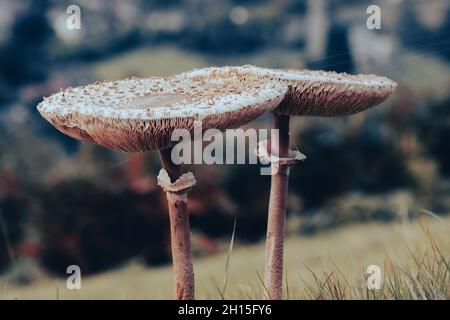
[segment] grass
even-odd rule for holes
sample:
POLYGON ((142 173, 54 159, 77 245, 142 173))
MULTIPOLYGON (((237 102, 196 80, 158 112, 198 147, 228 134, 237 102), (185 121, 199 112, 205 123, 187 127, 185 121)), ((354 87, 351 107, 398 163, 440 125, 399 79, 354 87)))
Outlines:
POLYGON ((426 251, 419 255, 409 250, 407 243, 405 245, 414 264, 410 265, 407 263, 397 264, 390 260, 386 260, 383 271, 384 277, 381 284, 383 284, 379 290, 368 290, 363 270, 361 270, 361 281, 357 281, 353 283, 349 282, 338 266, 334 265, 332 270, 324 273, 320 277, 309 269, 314 279, 312 283, 305 283, 306 291, 309 299, 318 300, 332 300, 355 299, 380 300, 445 300, 450 298, 450 258, 445 256, 441 251, 430 234, 427 234, 429 243, 426 251))
POLYGON ((225 273, 222 291, 219 291, 220 295, 222 299, 225 299, 225 295, 228 283, 229 276, 230 272, 231 263, 231 259, 233 251, 235 235, 236 227, 236 223, 237 221, 235 217, 233 228, 233 230, 230 242, 227 256, 225 266, 225 273))
MULTIPOLYGON (((286 242, 286 267, 285 298, 293 299, 450 299, 450 293, 450 218, 437 219, 430 217, 424 217, 417 221, 388 224, 368 224, 345 227, 310 237, 290 236, 286 242), (382 273, 382 285, 380 290, 367 290, 366 281, 366 270, 369 265, 378 265, 382 273)), ((47 276, 27 287, 16 287, 0 278, 0 286, 4 289, 0 294, 1 299, 164 299, 172 297, 172 271, 170 266, 158 268, 146 268, 136 260, 118 269, 96 275, 82 278, 82 290, 66 290, 65 279, 57 279, 47 276)), ((233 231, 228 248, 224 247, 223 254, 210 257, 195 259, 194 264, 196 273, 197 297, 201 299, 261 299, 267 296, 260 276, 263 272, 264 250, 264 243, 252 246, 237 246, 233 231)))

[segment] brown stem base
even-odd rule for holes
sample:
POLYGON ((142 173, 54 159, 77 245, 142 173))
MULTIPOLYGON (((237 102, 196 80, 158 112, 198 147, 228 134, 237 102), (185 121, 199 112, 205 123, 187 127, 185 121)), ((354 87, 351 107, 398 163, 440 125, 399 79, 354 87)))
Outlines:
POLYGON ((187 208, 187 193, 177 194, 178 193, 167 192, 166 194, 168 202, 171 236, 171 246, 173 267, 175 279, 175 297, 179 300, 193 300, 195 295, 194 284, 194 275, 191 252, 190 233, 189 216, 187 208))
POLYGON ((280 166, 277 173, 271 176, 271 187, 269 205, 268 223, 266 241, 265 281, 265 285, 269 295, 269 299, 278 300, 282 300, 282 283, 283 275, 285 226, 286 218, 285 214, 286 210, 287 195, 288 189, 288 171, 290 167, 280 166))
POLYGON ((187 192, 195 184, 195 180, 192 174, 181 175, 182 170, 172 162, 170 157, 171 149, 166 150, 161 150, 160 155, 162 164, 164 168, 158 177, 158 182, 166 193, 168 205, 171 235, 171 247, 175 284, 175 297, 179 300, 193 300, 195 295, 194 282, 194 275, 191 251, 189 216, 187 208, 187 192))
MULTIPOLYGON (((283 267, 284 261, 283 255, 284 251, 285 226, 288 189, 289 170, 289 166, 278 164, 278 169, 271 177, 271 185, 269 205, 266 245, 265 277, 264 278, 265 285, 270 299, 275 300, 282 300, 282 295, 283 267)), ((274 115, 273 128, 279 130, 278 134, 272 142, 272 152, 277 153, 279 158, 287 158, 289 154, 289 116, 284 116, 274 115)))

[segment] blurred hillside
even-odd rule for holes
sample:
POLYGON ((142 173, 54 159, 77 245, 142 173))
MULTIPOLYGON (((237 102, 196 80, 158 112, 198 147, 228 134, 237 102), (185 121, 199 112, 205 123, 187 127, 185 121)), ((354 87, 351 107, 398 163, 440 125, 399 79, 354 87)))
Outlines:
MULTIPOLYGON (((386 225, 371 223, 342 228, 322 233, 313 237, 294 236, 285 241, 286 283, 283 287, 283 293, 286 299, 333 300, 365 299, 370 300, 399 299, 403 300, 450 299, 450 284, 448 278, 448 254, 450 247, 448 232, 450 219, 438 220, 431 218, 423 218, 410 223, 397 223, 386 225), (382 272, 382 290, 367 291, 365 283, 367 265, 379 265, 382 272)), ((0 299, 56 299, 67 300, 94 299, 166 299, 172 295, 172 267, 168 266, 148 269, 137 261, 132 261, 128 264, 100 274, 84 277, 81 290, 67 290, 63 279, 44 276, 30 286, 22 287, 3 281, 4 286, 0 295, 0 299)), ((265 299, 266 293, 259 277, 263 272, 261 262, 264 258, 264 243, 234 249, 231 255, 229 268, 226 272, 227 251, 225 245, 221 254, 211 257, 195 259, 197 299, 265 299), (228 280, 224 290, 224 278, 228 280)))
MULTIPOLYGON (((362 114, 336 119, 294 118, 292 122, 292 141, 309 158, 291 172, 289 205, 289 233, 311 234, 354 222, 408 220, 427 212, 445 216, 450 210, 450 0, 415 1, 235 0, 156 0, 146 1, 94 0, 62 1, 0 0, 0 270, 5 271, 13 265, 35 266, 35 261, 51 272, 64 275, 67 264, 79 264, 86 273, 103 271, 138 256, 151 266, 169 262, 168 227, 164 197, 156 186, 156 175, 160 167, 154 154, 121 154, 93 145, 80 143, 60 134, 39 116, 35 107, 42 97, 69 86, 76 86, 99 80, 141 76, 167 75, 208 65, 255 64, 259 66, 320 69, 354 73, 373 73, 390 77, 400 84, 395 95, 381 106, 362 114), (367 5, 375 3, 382 7, 381 30, 366 29, 367 5), (81 8, 81 30, 68 30, 65 24, 67 5, 76 4, 81 8)), ((221 248, 221 240, 230 238, 235 217, 237 243, 256 242, 264 237, 269 186, 269 177, 259 175, 259 166, 205 166, 191 167, 200 183, 192 192, 190 207, 197 256, 217 253, 221 248)), ((248 125, 267 128, 270 124, 267 117, 248 125)), ((27 282, 33 278, 15 277, 17 281, 27 282)))

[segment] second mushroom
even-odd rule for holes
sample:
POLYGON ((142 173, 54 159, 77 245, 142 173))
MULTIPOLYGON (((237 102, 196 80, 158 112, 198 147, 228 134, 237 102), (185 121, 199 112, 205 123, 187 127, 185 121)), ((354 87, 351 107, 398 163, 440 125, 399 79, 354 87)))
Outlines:
POLYGON ((289 173, 291 166, 306 158, 302 153, 290 149, 289 126, 290 116, 309 116, 332 117, 344 116, 354 114, 375 106, 385 100, 396 89, 396 83, 390 79, 373 75, 351 75, 332 72, 300 70, 284 70, 261 68, 248 65, 239 67, 206 68, 184 73, 182 77, 193 77, 214 78, 218 76, 227 77, 235 77, 243 81, 262 80, 266 83, 281 83, 289 88, 283 100, 273 112, 273 129, 277 129, 275 136, 271 136, 271 141, 261 141, 258 145, 258 154, 265 162, 270 160, 272 167, 271 185, 268 214, 264 284, 270 299, 278 300, 283 298, 282 290, 283 268, 284 260, 283 256, 289 173))

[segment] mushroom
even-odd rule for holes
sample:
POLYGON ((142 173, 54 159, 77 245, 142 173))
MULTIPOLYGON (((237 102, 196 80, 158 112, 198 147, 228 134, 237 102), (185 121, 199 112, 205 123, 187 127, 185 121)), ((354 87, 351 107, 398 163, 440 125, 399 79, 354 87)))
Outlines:
POLYGON ((192 133, 194 129, 194 121, 201 120, 203 131, 212 128, 222 130, 237 127, 273 109, 281 102, 287 89, 285 85, 254 80, 243 83, 233 78, 225 78, 212 82, 206 82, 199 79, 141 78, 132 78, 118 81, 108 81, 75 88, 69 88, 44 99, 38 106, 39 113, 60 131, 78 140, 92 142, 114 150, 129 152, 141 152, 159 149, 162 168, 158 176, 158 183, 166 193, 170 220, 172 258, 175 277, 175 296, 179 299, 194 299, 194 277, 191 253, 189 219, 187 209, 187 192, 197 183, 194 176, 191 172, 183 173, 181 166, 172 162, 171 151, 176 142, 171 140, 171 135, 175 129, 185 129, 192 133))
POLYGON ((290 166, 307 158, 297 151, 289 150, 289 121, 291 115, 333 117, 349 115, 363 111, 384 101, 396 89, 396 83, 389 79, 372 75, 351 75, 343 73, 301 70, 282 70, 262 68, 247 65, 238 67, 208 68, 191 71, 189 74, 194 77, 200 74, 214 76, 218 74, 234 75, 239 79, 245 79, 249 80, 260 79, 270 82, 282 83, 288 86, 288 91, 280 105, 273 112, 273 128, 278 129, 276 135, 272 136, 270 146, 267 141, 259 142, 257 152, 261 159, 272 161, 273 173, 271 177, 271 185, 268 214, 268 220, 266 244, 266 253, 264 282, 270 299, 279 300, 282 296, 283 258, 288 180, 290 166))

